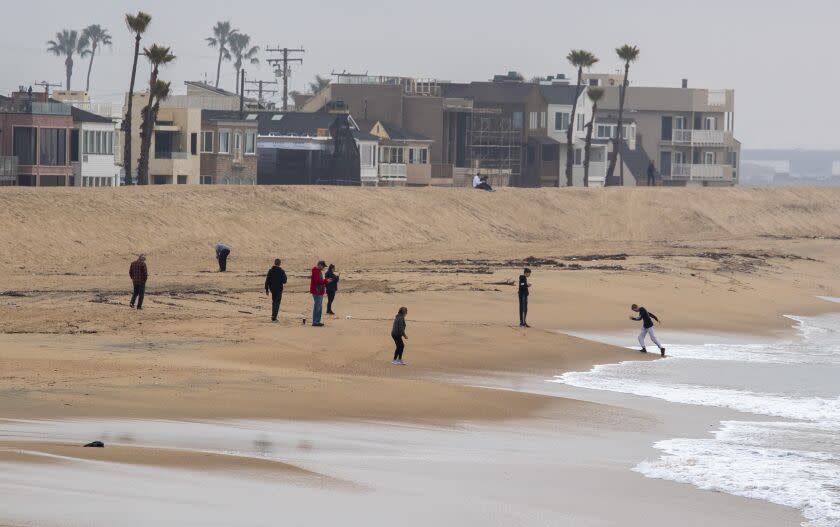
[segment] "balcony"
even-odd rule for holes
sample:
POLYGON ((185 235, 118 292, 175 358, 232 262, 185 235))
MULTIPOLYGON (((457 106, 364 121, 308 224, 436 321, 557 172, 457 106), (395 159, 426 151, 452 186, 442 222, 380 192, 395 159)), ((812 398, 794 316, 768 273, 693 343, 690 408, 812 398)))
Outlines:
POLYGON ((0 185, 12 185, 16 184, 18 175, 17 164, 17 156, 0 156, 0 185))
POLYGON ((379 166, 379 177, 381 182, 405 182, 407 178, 407 164, 385 164, 381 163, 379 166))
POLYGON ((705 182, 710 181, 729 182, 733 182, 733 168, 728 165, 706 164, 674 164, 671 168, 671 175, 663 175, 663 179, 677 181, 692 181, 705 182))
POLYGON ((704 146, 725 146, 727 133, 722 130, 703 130, 673 129, 672 134, 671 143, 679 145, 704 146))
POLYGON ((189 158, 189 152, 171 151, 155 151, 155 159, 170 159, 174 160, 179 159, 184 160, 189 158))
POLYGON ((71 116, 71 106, 63 103, 53 102, 41 102, 25 100, 15 100, 13 101, 4 101, 0 106, 0 111, 7 113, 29 114, 36 115, 44 115, 67 116, 71 116))

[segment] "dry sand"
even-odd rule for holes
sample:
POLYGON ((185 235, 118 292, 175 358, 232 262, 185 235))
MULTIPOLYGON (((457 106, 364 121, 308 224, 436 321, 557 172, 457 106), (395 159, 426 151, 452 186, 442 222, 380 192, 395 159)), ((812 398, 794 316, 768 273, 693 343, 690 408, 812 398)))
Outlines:
MULTIPOLYGON (((832 309, 816 296, 840 296, 837 259, 840 234, 840 192, 828 189, 502 189, 493 195, 456 189, 174 188, 104 189, 5 189, 0 199, 0 418, 35 419, 99 418, 348 420, 404 421, 437 424, 541 418, 569 425, 585 422, 604 433, 655 430, 656 418, 612 406, 514 392, 461 386, 444 381, 445 376, 550 375, 639 357, 637 353, 562 335, 558 331, 627 331, 632 346, 637 324, 627 320, 632 301, 648 305, 670 329, 769 334, 790 328, 783 314, 812 314, 832 309), (303 327, 300 319, 312 317, 307 273, 319 258, 336 263, 343 275, 334 318, 327 318, 327 328, 303 327), (290 279, 279 324, 268 323, 268 303, 261 285, 273 258, 282 257, 290 279), (128 309, 128 263, 140 252, 148 255, 150 278, 144 312, 128 309), (406 368, 391 367, 388 333, 392 317, 400 305, 409 307, 406 368), (530 331, 516 327, 515 280, 523 264, 534 268, 530 331), (216 274, 212 246, 220 240, 234 247, 227 274, 216 274)), ((107 459, 137 459, 128 451, 115 451, 107 459)))

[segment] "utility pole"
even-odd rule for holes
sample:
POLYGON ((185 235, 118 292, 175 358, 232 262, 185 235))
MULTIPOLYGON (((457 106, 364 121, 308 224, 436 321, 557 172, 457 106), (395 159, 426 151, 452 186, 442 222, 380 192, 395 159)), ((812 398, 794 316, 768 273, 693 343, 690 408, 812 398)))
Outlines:
POLYGON ((46 100, 45 101, 45 102, 49 102, 49 98, 50 88, 53 87, 61 87, 64 85, 62 84, 54 84, 50 83, 47 81, 43 81, 39 82, 36 82, 35 85, 42 86, 44 87, 46 100))
POLYGON ((277 92, 277 90, 270 90, 264 89, 264 85, 275 85, 279 84, 275 81, 263 81, 261 80, 257 81, 246 81, 246 84, 255 85, 259 88, 246 88, 244 91, 249 94, 252 93, 258 93, 258 100, 261 104, 264 100, 264 95, 275 95, 277 92))
POLYGON ((289 55, 297 53, 302 54, 306 51, 302 48, 294 49, 277 47, 275 48, 268 48, 264 51, 268 53, 278 53, 282 56, 278 58, 267 59, 268 63, 275 67, 275 73, 277 73, 278 69, 282 68, 280 72, 283 79, 283 88, 282 107, 283 111, 288 111, 288 89, 289 63, 303 63, 303 57, 291 58, 289 55))

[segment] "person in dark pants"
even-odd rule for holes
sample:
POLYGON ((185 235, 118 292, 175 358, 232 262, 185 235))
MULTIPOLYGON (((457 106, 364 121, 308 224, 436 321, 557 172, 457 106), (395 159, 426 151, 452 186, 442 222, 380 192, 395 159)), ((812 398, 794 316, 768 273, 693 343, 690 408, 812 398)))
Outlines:
POLYGON ((396 345, 396 347, 392 364, 397 365, 406 365, 402 358, 405 346, 403 340, 408 338, 405 331, 406 329, 406 325, 405 318, 408 312, 407 307, 401 307, 396 316, 393 323, 391 335, 396 345))
POLYGON ((528 303, 529 295, 529 290, 531 286, 528 282, 531 272, 530 268, 525 268, 522 275, 520 275, 519 280, 518 291, 519 307, 520 327, 530 328, 530 327, 527 323, 528 303))
POLYGON ((135 308, 135 303, 137 309, 141 311, 145 293, 145 287, 148 277, 148 272, 145 255, 140 255, 130 266, 129 275, 133 283, 133 292, 130 303, 130 308, 135 308))
POLYGON ((276 323, 278 316, 284 287, 287 282, 287 276, 285 272, 282 268, 280 259, 276 259, 272 268, 268 271, 265 282, 265 287, 266 295, 272 294, 272 321, 276 323))
POLYGON ((322 322, 323 298, 326 294, 326 287, 330 282, 323 274, 327 264, 323 261, 319 261, 317 265, 311 269, 310 293, 313 298, 313 304, 312 327, 322 327, 325 325, 322 322))
POLYGON ((652 160, 649 164, 647 171, 647 186, 656 186, 656 169, 655 165, 652 160))
POLYGON ((229 256, 231 251, 230 247, 222 243, 217 243, 215 247, 216 254, 219 265, 219 272, 226 272, 227 260, 229 256))
POLYGON ((335 315, 332 309, 332 307, 338 288, 338 284, 341 276, 335 272, 335 264, 330 264, 326 273, 325 278, 331 281, 326 285, 327 301, 327 315, 335 315))

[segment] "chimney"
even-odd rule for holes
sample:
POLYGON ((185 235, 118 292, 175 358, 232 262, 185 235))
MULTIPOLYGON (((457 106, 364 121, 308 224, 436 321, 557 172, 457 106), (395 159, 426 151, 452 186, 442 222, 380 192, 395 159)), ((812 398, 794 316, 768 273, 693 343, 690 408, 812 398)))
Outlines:
POLYGON ((682 78, 682 87, 683 89, 687 89, 688 87, 688 79, 684 78, 683 80, 682 78))

